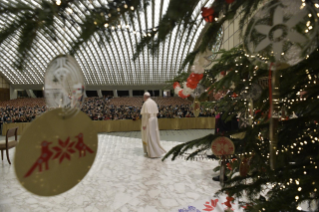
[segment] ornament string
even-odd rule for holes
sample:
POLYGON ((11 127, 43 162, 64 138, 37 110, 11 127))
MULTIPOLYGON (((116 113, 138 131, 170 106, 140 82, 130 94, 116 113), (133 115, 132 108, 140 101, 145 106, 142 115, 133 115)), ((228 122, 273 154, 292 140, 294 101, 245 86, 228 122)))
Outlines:
POLYGON ((273 62, 272 62, 269 67, 269 75, 268 79, 269 93, 269 105, 270 105, 269 109, 268 118, 271 118, 272 110, 272 70, 273 62))

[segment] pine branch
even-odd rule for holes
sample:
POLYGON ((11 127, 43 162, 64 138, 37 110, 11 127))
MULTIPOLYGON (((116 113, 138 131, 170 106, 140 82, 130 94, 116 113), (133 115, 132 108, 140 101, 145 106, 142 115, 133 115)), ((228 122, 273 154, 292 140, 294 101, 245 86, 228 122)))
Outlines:
POLYGON ((157 53, 160 43, 164 42, 167 38, 170 33, 174 30, 177 25, 182 24, 186 29, 190 29, 193 24, 196 24, 192 18, 192 13, 196 5, 198 4, 199 0, 184 0, 182 7, 180 0, 171 0, 168 7, 167 11, 163 17, 160 21, 159 25, 155 31, 153 31, 150 37, 143 38, 136 46, 136 50, 133 57, 133 60, 137 59, 139 55, 143 52, 144 48, 146 47, 150 49, 153 55, 157 53), (156 39, 153 38, 157 35, 156 39))

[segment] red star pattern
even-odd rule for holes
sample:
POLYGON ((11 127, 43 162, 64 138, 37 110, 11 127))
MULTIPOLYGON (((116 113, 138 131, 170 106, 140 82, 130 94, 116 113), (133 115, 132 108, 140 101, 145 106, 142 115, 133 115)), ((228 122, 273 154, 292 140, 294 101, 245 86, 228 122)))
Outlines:
POLYGON ((75 142, 71 142, 70 144, 70 137, 68 137, 65 142, 59 139, 58 142, 59 142, 59 146, 56 146, 51 149, 53 149, 57 152, 53 158, 54 159, 59 158, 59 163, 61 163, 64 159, 65 158, 69 160, 71 159, 70 155, 76 152, 75 151, 73 148, 73 144, 74 146, 75 142))

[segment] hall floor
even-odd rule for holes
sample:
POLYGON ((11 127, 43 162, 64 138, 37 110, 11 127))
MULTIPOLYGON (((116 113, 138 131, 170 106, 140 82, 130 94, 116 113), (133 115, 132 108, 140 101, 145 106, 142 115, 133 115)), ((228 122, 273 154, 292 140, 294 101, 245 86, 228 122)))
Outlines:
MULTIPOLYGON (((219 183, 212 181, 211 177, 218 174, 211 170, 218 165, 217 161, 208 160, 192 161, 186 161, 182 159, 176 159, 175 161, 167 160, 163 162, 159 159, 151 159, 144 157, 139 132, 118 132, 118 133, 98 134, 99 145, 98 151, 95 161, 91 169, 85 178, 76 186, 70 190, 60 195, 51 197, 42 197, 29 193, 20 185, 15 176, 13 165, 9 165, 5 158, 1 163, 0 172, 0 212, 53 211, 61 212, 68 211, 81 211, 132 212, 136 211, 141 212, 162 212, 177 211, 198 200, 207 198, 220 188, 219 183)), ((181 142, 207 135, 213 132, 210 130, 174 130, 170 131, 161 131, 162 145, 167 151, 181 142)), ((10 149, 11 159, 14 158, 14 149, 10 149)))

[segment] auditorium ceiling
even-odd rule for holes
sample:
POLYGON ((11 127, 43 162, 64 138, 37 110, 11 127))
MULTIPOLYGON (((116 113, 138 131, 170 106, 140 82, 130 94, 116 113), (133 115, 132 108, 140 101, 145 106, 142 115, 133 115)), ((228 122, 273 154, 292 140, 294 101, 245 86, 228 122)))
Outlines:
MULTIPOLYGON (((128 23, 129 17, 123 17, 121 23, 116 26, 104 26, 112 31, 109 42, 104 45, 100 45, 99 40, 99 36, 95 35, 87 43, 83 44, 75 54, 75 58, 80 66, 88 86, 112 86, 163 85, 167 80, 171 80, 177 73, 183 60, 189 52, 193 50, 200 35, 206 23, 201 16, 201 8, 204 6, 209 6, 214 0, 201 0, 193 12, 193 17, 198 23, 191 32, 184 31, 182 26, 177 26, 166 41, 160 44, 159 53, 155 56, 151 55, 147 49, 134 61, 132 60, 135 50, 135 46, 143 37, 148 36, 147 30, 155 29, 158 25, 161 18, 166 11, 170 0, 150 0, 148 6, 142 11, 137 12, 132 7, 132 12, 136 13, 137 19, 132 23, 128 23)), ((0 71, 12 85, 43 85, 45 72, 48 65, 52 59, 59 55, 68 53, 70 48, 70 43, 80 35, 80 27, 76 24, 71 23, 67 21, 64 24, 61 20, 55 19, 55 28, 57 33, 58 41, 54 42, 39 32, 31 51, 32 57, 27 59, 23 73, 13 66, 17 56, 17 45, 20 32, 19 30, 12 36, 6 39, 4 43, 0 46, 0 71)), ((108 4, 112 4, 112 0, 83 0, 71 5, 67 12, 80 23, 88 12, 87 8, 96 8, 108 4)), ((0 26, 2 30, 17 17, 11 14, 2 14, 0 17, 0 26)), ((33 5, 33 7, 40 7, 39 0, 0 0, 1 4, 13 4, 19 1, 33 5)))

